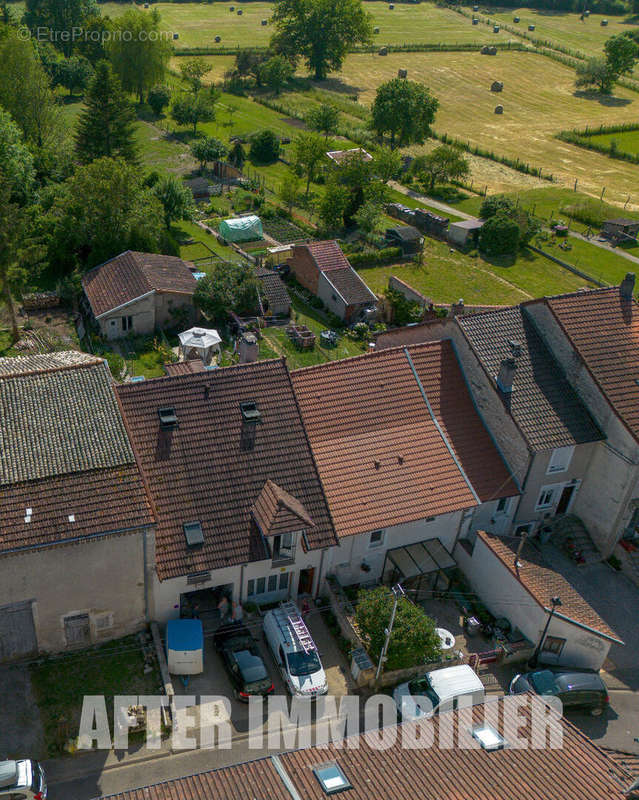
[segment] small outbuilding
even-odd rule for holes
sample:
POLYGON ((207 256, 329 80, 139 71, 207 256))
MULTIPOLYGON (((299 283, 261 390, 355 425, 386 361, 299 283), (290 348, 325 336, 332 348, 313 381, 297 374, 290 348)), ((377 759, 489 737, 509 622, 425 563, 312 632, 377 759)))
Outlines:
POLYGON ((602 235, 614 241, 620 242, 627 241, 636 241, 639 230, 639 220, 635 220, 624 218, 618 218, 604 221, 601 231, 602 235))
POLYGON ((220 235, 227 241, 238 243, 259 240, 263 238, 263 230, 261 221, 259 217, 255 215, 248 215, 246 216, 224 220, 220 223, 219 230, 220 235))
POLYGON ((450 242, 458 246, 463 247, 471 243, 476 243, 479 232, 484 224, 484 220, 474 218, 472 219, 451 223, 448 230, 448 238, 450 242))
POLYGON ((415 226, 408 225, 386 229, 385 234, 385 243, 390 247, 400 247, 402 251, 403 256, 415 255, 421 251, 424 240, 422 234, 415 226))
MULTIPOLYGON (((273 316, 286 317, 290 316, 291 299, 285 284, 277 273, 272 270, 262 267, 256 268, 256 276, 260 281, 264 297, 261 299, 266 301, 267 308, 265 310, 270 312, 273 316)), ((290 248, 286 251, 291 255, 292 251, 290 248)))
POLYGON ((188 361, 198 356, 204 364, 210 364, 214 354, 219 354, 221 339, 216 329, 209 329, 194 327, 177 335, 180 343, 180 354, 183 360, 188 361))

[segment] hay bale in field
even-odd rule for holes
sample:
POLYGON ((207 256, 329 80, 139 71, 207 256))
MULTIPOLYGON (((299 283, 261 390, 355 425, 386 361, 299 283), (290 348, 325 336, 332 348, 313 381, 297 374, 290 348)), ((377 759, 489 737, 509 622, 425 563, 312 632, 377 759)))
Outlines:
POLYGON ((499 81, 494 81, 491 85, 491 91, 494 92, 501 92, 503 89, 503 82, 499 81))
POLYGON ((479 7, 476 3, 474 6, 473 4, 473 10, 474 12, 478 12, 479 11, 479 7))
POLYGON ((149 8, 149 3, 144 3, 144 8, 147 9, 149 8))
POLYGON ((379 27, 375 27, 373 31, 375 35, 380 33, 380 29, 379 27))
POLYGON ((398 69, 398 78, 407 78, 407 69, 400 69, 402 68, 398 69))
POLYGON ((497 54, 497 48, 494 46, 490 46, 487 45, 483 46, 480 52, 482 54, 489 55, 493 56, 497 54))
POLYGON ((520 22, 520 18, 519 16, 515 16, 513 19, 513 22, 516 24, 520 22))
POLYGON ((589 10, 585 10, 584 13, 585 17, 589 17, 590 16, 590 12, 589 10))
POLYGON ((528 31, 533 31, 535 30, 535 26, 534 24, 530 24, 528 27, 528 31))
POLYGON ((179 38, 179 34, 178 33, 174 33, 173 35, 173 39, 176 40, 180 39, 179 38))
POLYGON ((494 25, 493 28, 493 32, 495 33, 499 33, 500 29, 500 26, 498 25, 494 25))
POLYGON ((608 24, 608 20, 606 19, 602 19, 600 23, 601 26, 607 26, 608 24))
POLYGON ((378 55, 383 56, 387 56, 388 54, 388 48, 386 47, 381 47, 378 52, 378 55))
POLYGON ((479 23, 479 19, 477 18, 473 18, 472 20, 472 24, 474 25, 478 25, 479 23))
POLYGON ((216 35, 214 40, 216 43, 220 43, 221 41, 221 37, 218 35, 216 35))
POLYGON ((394 8, 394 4, 392 3, 390 3, 388 7, 389 7, 389 10, 393 10, 394 8))
POLYGON ((230 6, 229 10, 232 14, 235 10, 235 7, 234 6, 230 6))
POLYGON ((237 15, 239 16, 243 15, 243 11, 242 9, 238 9, 237 11, 237 15))
POLYGON ((267 26, 268 22, 268 20, 266 19, 262 19, 261 21, 261 25, 263 26, 267 26))
POLYGON ((504 110, 504 109, 503 105, 497 105, 494 110, 494 113, 499 115, 503 114, 504 110))

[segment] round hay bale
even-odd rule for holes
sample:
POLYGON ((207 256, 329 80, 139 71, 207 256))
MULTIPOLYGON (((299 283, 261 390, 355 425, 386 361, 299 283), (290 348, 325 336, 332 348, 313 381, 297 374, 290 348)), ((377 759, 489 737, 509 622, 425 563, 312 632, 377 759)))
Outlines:
POLYGON ((238 9, 237 11, 237 15, 239 16, 243 15, 243 11, 242 9, 238 9))
POLYGON ((474 25, 478 25, 479 23, 479 19, 477 18, 473 18, 472 20, 472 24, 474 25))
POLYGON ((262 19, 261 21, 261 25, 263 26, 267 26, 268 22, 268 20, 266 19, 262 19))
POLYGON ((375 35, 380 33, 380 29, 379 27, 375 27, 373 31, 375 35))
POLYGON ((230 6, 229 9, 229 10, 232 14, 235 10, 235 7, 234 6, 230 6))
POLYGON ((403 78, 403 79, 407 78, 407 69, 403 69, 402 68, 398 69, 398 78, 403 78))
POLYGON ((500 29, 500 26, 498 25, 494 25, 493 28, 493 32, 495 33, 499 33, 500 29))
POLYGON ((381 47, 378 52, 378 55, 383 56, 387 56, 388 54, 388 48, 386 47, 381 47))
POLYGON ((589 17, 590 16, 590 12, 589 10, 585 10, 584 13, 585 17, 589 17))
POLYGON ((503 91, 503 82, 499 81, 494 81, 491 85, 491 91, 494 92, 499 92, 503 91))
POLYGON ((144 8, 147 9, 149 8, 149 3, 144 3, 144 8))
POLYGON ((503 114, 504 110, 504 109, 503 105, 499 104, 501 105, 497 105, 494 110, 494 113, 499 115, 503 114))
POLYGON ((479 7, 476 3, 474 6, 473 4, 473 10, 474 12, 478 12, 479 11, 479 7))
POLYGON ((602 19, 600 23, 601 26, 607 26, 608 24, 608 20, 606 19, 602 19))
POLYGON ((389 7, 389 10, 393 10, 394 8, 394 4, 392 3, 390 3, 388 7, 389 7))
POLYGON ((179 39, 179 35, 178 33, 174 33, 173 36, 173 40, 177 40, 179 39))
POLYGON ((530 24, 528 27, 528 31, 533 31, 535 30, 535 26, 534 24, 530 24))
POLYGON ((218 35, 216 35, 214 40, 216 43, 220 43, 221 41, 221 37, 218 35))
POLYGON ((520 22, 520 18, 519 16, 515 16, 513 19, 513 22, 517 24, 518 23, 520 22))

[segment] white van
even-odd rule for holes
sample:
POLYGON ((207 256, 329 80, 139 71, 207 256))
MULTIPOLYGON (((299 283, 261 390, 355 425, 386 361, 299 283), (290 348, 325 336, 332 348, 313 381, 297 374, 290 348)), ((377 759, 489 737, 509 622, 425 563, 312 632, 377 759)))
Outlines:
POLYGON ((327 681, 316 646, 295 603, 290 601, 281 603, 279 608, 266 612, 264 620, 264 633, 276 662, 280 669, 288 691, 294 696, 305 697, 314 697, 327 693, 327 681))
POLYGON ((47 786, 44 771, 38 762, 30 759, 14 760, 0 761, 0 800, 47 800, 47 786))
POLYGON ((430 717, 442 710, 450 710, 457 707, 459 697, 470 697, 470 704, 475 705, 483 702, 485 698, 485 690, 480 678, 469 665, 466 664, 435 670, 396 687, 393 692, 393 698, 403 719, 413 720, 430 717), (421 700, 423 707, 419 706, 421 700))

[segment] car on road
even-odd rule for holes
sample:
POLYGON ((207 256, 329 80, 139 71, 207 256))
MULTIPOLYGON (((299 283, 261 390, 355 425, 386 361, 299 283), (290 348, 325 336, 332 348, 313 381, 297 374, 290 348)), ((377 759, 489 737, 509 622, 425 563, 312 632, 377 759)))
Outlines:
POLYGON ((0 800, 47 800, 47 785, 44 771, 40 763, 32 759, 0 760, 0 800))
POLYGON ((461 665, 434 670, 396 687, 393 692, 393 698, 397 707, 399 716, 403 719, 413 720, 430 717, 442 710, 450 710, 459 706, 459 697, 467 697, 470 705, 475 705, 483 702, 485 698, 485 689, 480 678, 469 665, 461 665))
POLYGON ((516 675, 509 686, 509 695, 532 691, 539 695, 557 697, 561 702, 564 710, 581 709, 589 710, 591 716, 600 716, 608 706, 609 700, 607 687, 597 672, 588 670, 578 671, 557 671, 546 668, 516 675))
POLYGON ((250 695, 265 695, 274 691, 274 685, 262 658, 260 651, 249 630, 241 623, 236 623, 222 626, 214 633, 213 640, 216 650, 220 653, 225 667, 229 675, 238 699, 248 702, 250 695))

